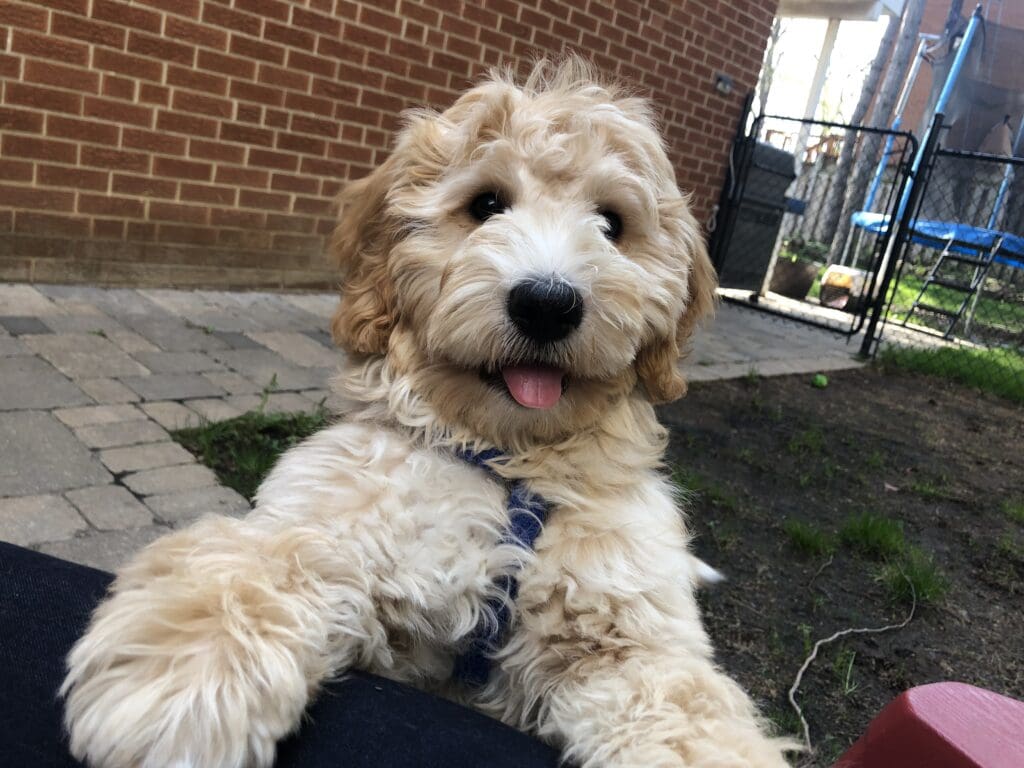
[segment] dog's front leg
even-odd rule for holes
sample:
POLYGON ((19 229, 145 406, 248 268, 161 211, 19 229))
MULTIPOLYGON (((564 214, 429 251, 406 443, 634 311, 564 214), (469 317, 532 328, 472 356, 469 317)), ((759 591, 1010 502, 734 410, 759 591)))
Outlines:
POLYGON ((635 648, 621 653, 598 654, 571 666, 547 697, 547 711, 540 729, 551 738, 564 744, 565 757, 584 768, 782 768, 788 765, 782 755, 782 743, 764 736, 752 703, 738 685, 715 668, 709 659, 667 655, 635 648))
POLYGON ((272 526, 256 512, 246 520, 211 518, 160 540, 141 552, 119 575, 107 600, 97 609, 88 631, 69 656, 64 688, 71 752, 91 765, 106 768, 239 768, 272 764, 277 740, 294 729, 317 683, 333 671, 344 669, 383 640, 383 630, 376 624, 360 551, 350 544, 332 540, 314 528, 272 526))

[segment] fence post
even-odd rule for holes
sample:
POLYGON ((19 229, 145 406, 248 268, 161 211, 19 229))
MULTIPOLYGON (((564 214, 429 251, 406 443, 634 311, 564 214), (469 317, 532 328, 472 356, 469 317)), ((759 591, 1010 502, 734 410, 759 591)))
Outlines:
MULTIPOLYGON (((899 261, 899 256, 908 240, 911 222, 916 216, 926 185, 924 181, 931 166, 944 124, 944 115, 938 112, 934 117, 920 154, 915 160, 906 183, 910 185, 909 193, 905 198, 895 231, 890 233, 890 239, 883 257, 884 269, 863 341, 859 353, 861 357, 868 358, 872 356, 872 349, 878 329, 887 305, 887 297, 891 281, 899 261)), ((890 219, 889 226, 891 231, 894 222, 890 219)))

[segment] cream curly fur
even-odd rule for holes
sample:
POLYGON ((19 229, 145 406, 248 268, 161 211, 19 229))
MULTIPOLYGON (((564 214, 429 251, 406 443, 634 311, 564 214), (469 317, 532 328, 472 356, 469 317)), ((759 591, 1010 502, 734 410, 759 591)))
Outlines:
POLYGON ((120 574, 67 661, 66 720, 73 754, 102 768, 237 768, 272 765, 277 741, 299 727, 301 714, 323 681, 354 666, 456 698, 552 743, 582 767, 781 768, 785 744, 767 737, 750 698, 716 667, 693 594, 703 565, 688 553, 688 533, 660 463, 667 437, 651 405, 684 393, 677 360, 696 321, 712 307, 713 278, 695 221, 677 188, 647 103, 601 83, 573 59, 558 66, 540 63, 523 85, 499 73, 469 92, 444 113, 413 112, 389 161, 345 192, 334 249, 343 270, 343 298, 333 330, 349 356, 335 385, 345 404, 336 423, 287 453, 260 488, 254 510, 243 520, 209 517, 144 549, 120 574), (569 338, 536 350, 514 333, 503 298, 516 281, 539 273, 571 281, 585 297, 584 322, 569 338), (450 681, 453 659, 482 618, 497 576, 515 571, 521 584, 512 629, 485 689, 463 690, 450 681), (533 553, 500 542, 508 517, 503 487, 453 456, 455 446, 500 447, 509 458, 495 471, 524 481, 553 506, 533 553), (551 410, 526 410, 479 373, 529 356, 564 368, 569 378, 565 393, 551 410), (466 202, 483 189, 497 189, 513 203, 510 211, 481 225, 466 215, 466 202), (608 242, 598 210, 619 211, 625 226, 620 242, 608 242))

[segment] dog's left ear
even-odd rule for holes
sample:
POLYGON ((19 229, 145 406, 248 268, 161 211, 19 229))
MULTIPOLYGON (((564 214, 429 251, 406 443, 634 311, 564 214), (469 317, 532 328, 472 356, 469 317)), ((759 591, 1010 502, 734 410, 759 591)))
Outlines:
POLYGON ((717 277, 709 257, 706 246, 698 225, 685 202, 681 200, 667 216, 662 216, 663 226, 678 251, 678 258, 689 260, 687 298, 684 309, 672 333, 654 340, 639 351, 636 361, 638 378, 655 404, 670 402, 682 397, 686 392, 687 384, 678 367, 680 359, 685 355, 688 342, 697 324, 715 309, 717 277))
POLYGON ((397 236, 387 214, 387 196, 395 177, 397 161, 393 155, 369 175, 348 184, 338 197, 339 219, 331 243, 331 254, 342 270, 341 302, 333 317, 332 334, 336 343, 350 352, 365 355, 386 353, 390 335, 396 319, 392 285, 388 270, 388 256, 397 236))

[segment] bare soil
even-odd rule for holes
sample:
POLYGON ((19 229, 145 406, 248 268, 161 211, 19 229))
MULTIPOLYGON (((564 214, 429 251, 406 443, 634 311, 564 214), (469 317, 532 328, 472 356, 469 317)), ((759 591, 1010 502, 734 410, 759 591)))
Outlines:
POLYGON ((798 697, 808 719, 815 752, 800 759, 803 765, 829 766, 861 733, 885 704, 907 687, 945 680, 961 681, 1024 699, 1024 525, 1016 506, 1024 502, 1024 408, 935 378, 865 369, 830 375, 827 388, 812 388, 810 376, 761 378, 693 385, 687 397, 660 412, 672 432, 670 457, 694 493, 689 517, 698 555, 727 574, 728 581, 703 593, 704 614, 722 666, 742 682, 782 733, 799 734, 799 723, 786 700, 787 691, 814 641, 843 628, 880 626, 903 620, 909 608, 877 576, 888 558, 865 556, 837 534, 852 516, 868 512, 901 522, 906 543, 933 558, 947 589, 939 599, 918 606, 909 626, 886 634, 857 636, 826 646, 804 678, 798 697), (783 527, 788 519, 812 524, 833 542, 834 552, 814 554, 798 547, 783 527))

